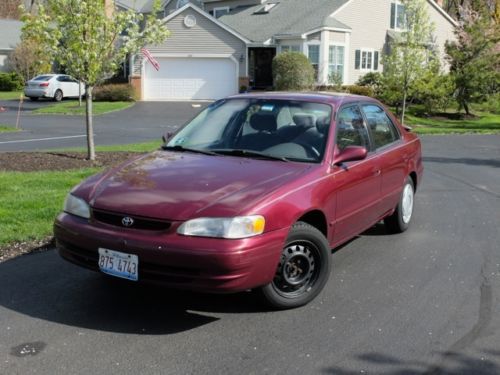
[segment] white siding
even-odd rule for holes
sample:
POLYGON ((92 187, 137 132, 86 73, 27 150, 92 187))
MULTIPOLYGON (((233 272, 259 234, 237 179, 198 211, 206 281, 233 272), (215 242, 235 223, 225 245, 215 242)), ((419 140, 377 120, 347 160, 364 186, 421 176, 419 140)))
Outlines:
MULTIPOLYGON (((359 49, 369 49, 378 50, 381 58, 386 41, 387 32, 390 28, 391 4, 392 0, 379 0, 375 1, 357 0, 351 0, 351 2, 337 13, 334 14, 335 19, 351 27, 352 31, 350 37, 350 49, 348 55, 348 67, 349 75, 347 81, 348 84, 353 84, 363 75, 368 72, 355 69, 355 51, 359 49)), ((435 35, 442 51, 443 47, 445 41, 453 39, 453 25, 432 6, 428 4, 428 11, 431 19, 436 25, 435 35)), ((378 71, 382 72, 383 66, 379 61, 379 67, 378 71)))

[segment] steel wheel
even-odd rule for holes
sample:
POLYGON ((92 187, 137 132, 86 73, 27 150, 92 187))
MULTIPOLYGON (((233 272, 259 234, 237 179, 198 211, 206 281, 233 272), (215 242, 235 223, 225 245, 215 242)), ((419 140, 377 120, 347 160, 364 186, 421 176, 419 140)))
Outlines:
POLYGON ((404 184, 400 199, 396 208, 393 214, 387 217, 386 217, 384 221, 387 229, 390 233, 400 233, 406 231, 410 225, 413 214, 414 208, 414 193, 415 191, 413 181, 409 176, 404 184))
POLYGON ((411 184, 406 184, 403 191, 402 202, 402 218, 403 222, 407 224, 410 222, 413 211, 414 195, 413 188, 411 184))

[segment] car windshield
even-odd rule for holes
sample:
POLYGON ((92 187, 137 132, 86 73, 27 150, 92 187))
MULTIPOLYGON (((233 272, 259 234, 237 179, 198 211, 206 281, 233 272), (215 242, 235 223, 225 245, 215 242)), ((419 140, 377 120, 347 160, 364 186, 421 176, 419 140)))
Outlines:
POLYGON ((272 160, 308 162, 318 162, 322 161, 331 118, 332 108, 326 104, 296 100, 237 98, 217 101, 205 109, 182 129, 166 144, 165 148, 179 151, 184 150, 190 151, 197 150, 209 151, 214 154, 267 159, 272 160))
POLYGON ((50 80, 53 76, 45 75, 40 75, 42 76, 38 76, 33 79, 35 81, 46 81, 50 80))

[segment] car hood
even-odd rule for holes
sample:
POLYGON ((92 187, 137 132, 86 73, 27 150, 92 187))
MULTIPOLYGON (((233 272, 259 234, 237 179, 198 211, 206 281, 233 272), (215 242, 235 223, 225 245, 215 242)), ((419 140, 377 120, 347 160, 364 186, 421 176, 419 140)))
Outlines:
POLYGON ((157 151, 124 164, 103 174, 85 181, 74 193, 89 201, 90 205, 96 209, 124 213, 131 215, 171 220, 184 220, 201 216, 235 216, 249 209, 257 202, 310 168, 309 164, 244 158, 228 156, 213 156, 183 152, 157 151))

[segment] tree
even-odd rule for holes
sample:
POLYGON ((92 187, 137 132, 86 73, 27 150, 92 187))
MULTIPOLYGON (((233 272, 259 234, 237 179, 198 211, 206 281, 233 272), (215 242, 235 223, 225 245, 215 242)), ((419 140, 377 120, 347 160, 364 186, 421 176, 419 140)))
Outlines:
POLYGON ((484 100, 491 94, 498 93, 500 77, 500 31, 499 24, 492 15, 492 9, 487 3, 472 0, 470 4, 460 7, 461 18, 458 26, 455 31, 456 41, 447 43, 446 48, 447 58, 450 64, 450 69, 456 89, 455 95, 459 105, 459 110, 464 109, 466 114, 470 115, 470 103, 484 100))
POLYGON ((66 72, 84 83, 86 100, 86 119, 88 154, 90 160, 95 160, 95 153, 92 114, 92 95, 95 85, 114 75, 128 55, 137 53, 144 45, 161 43, 168 37, 169 33, 162 21, 156 17, 160 9, 160 0, 155 0, 152 13, 146 17, 144 24, 144 16, 132 10, 124 11, 113 11, 108 0, 46 0, 46 6, 40 4, 35 15, 25 13, 23 19, 25 23, 22 38, 34 40, 39 44, 50 58, 65 68, 66 72))
POLYGON ((384 87, 391 91, 390 95, 392 100, 396 100, 402 104, 402 110, 401 119, 403 122, 408 98, 414 89, 417 82, 424 74, 428 68, 428 62, 433 52, 432 48, 433 42, 433 35, 434 26, 430 21, 427 11, 427 4, 426 0, 402 0, 405 10, 405 23, 406 29, 403 31, 398 39, 391 43, 389 53, 383 57, 384 69, 383 82, 384 80, 384 87))
POLYGON ((29 80, 38 74, 50 72, 52 68, 50 62, 47 58, 47 56, 37 43, 30 39, 26 39, 21 41, 7 59, 7 63, 12 70, 19 74, 23 78, 25 82, 29 80))
POLYGON ((308 59, 304 54, 297 52, 286 52, 278 55, 274 58, 272 63, 274 83, 277 90, 307 90, 313 88, 315 74, 314 69, 308 59))

